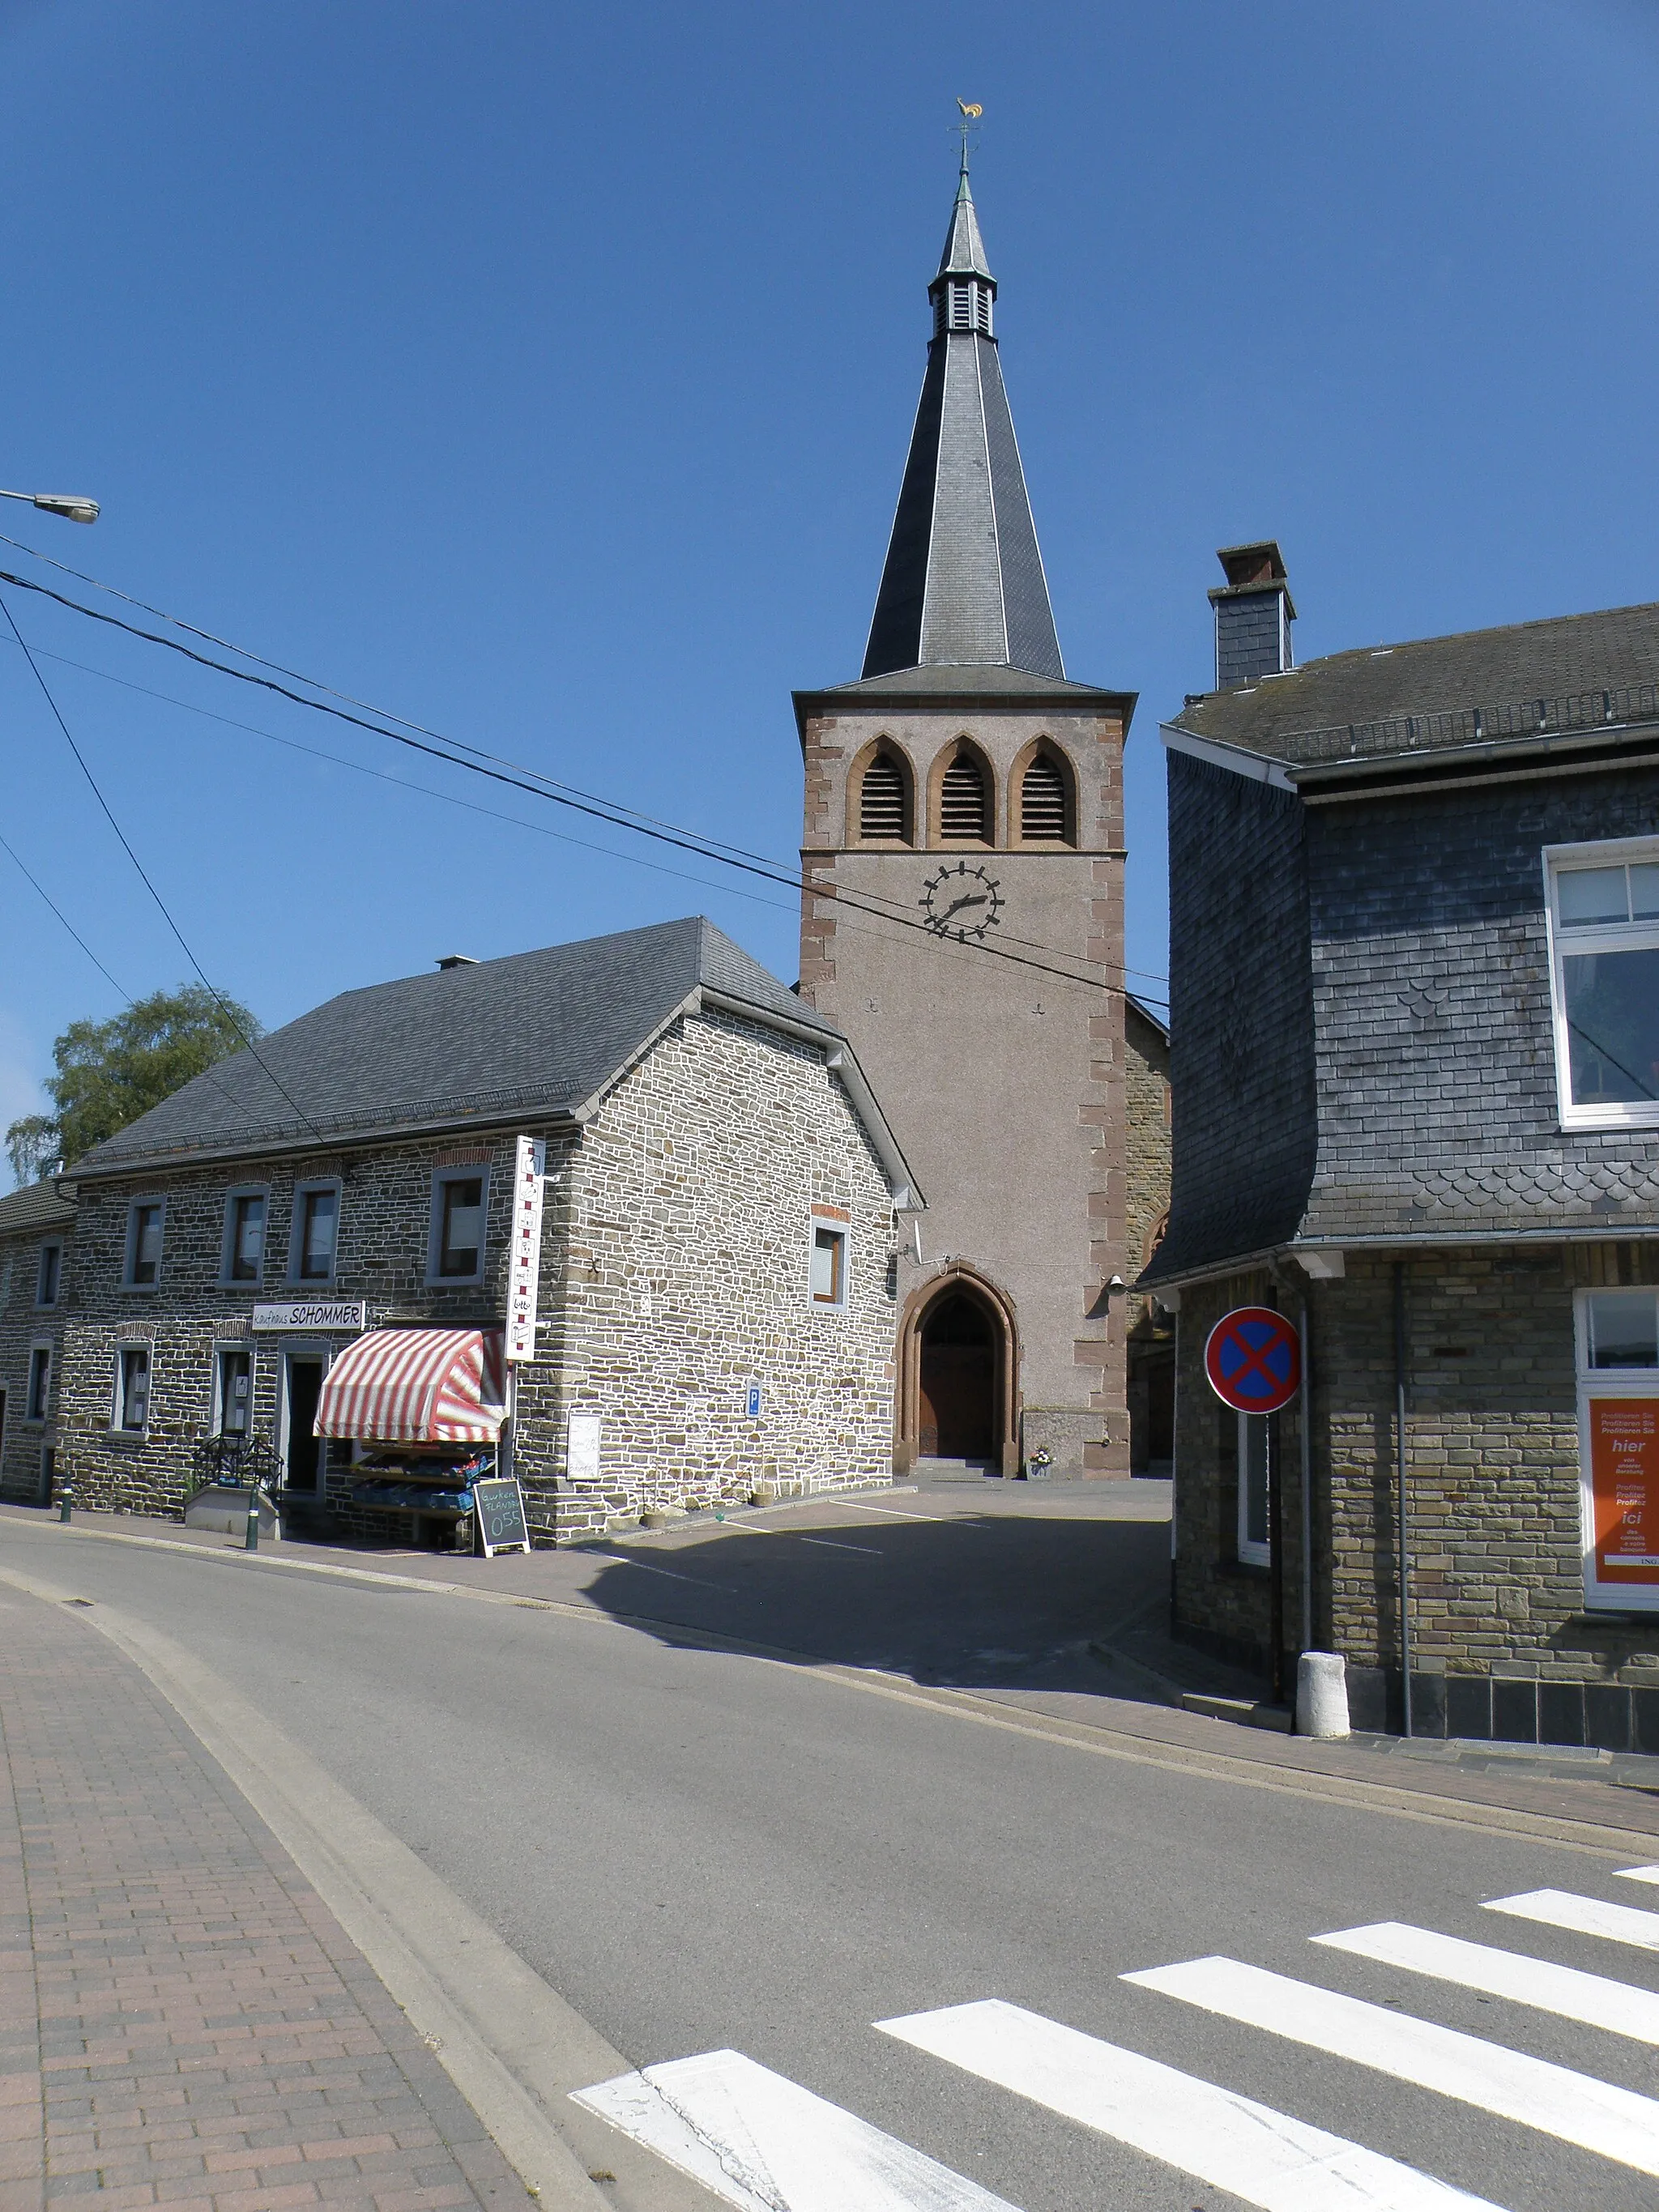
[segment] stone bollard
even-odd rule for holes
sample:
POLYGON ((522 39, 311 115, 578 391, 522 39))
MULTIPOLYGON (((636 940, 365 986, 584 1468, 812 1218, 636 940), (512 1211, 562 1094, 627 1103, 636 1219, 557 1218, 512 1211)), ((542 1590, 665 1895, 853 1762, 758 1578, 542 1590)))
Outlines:
POLYGON ((259 1492, 257 1485, 251 1491, 245 1535, 245 1550, 254 1553, 258 1548, 259 1529, 259 1492))
POLYGON ((1309 1651, 1301 1655, 1297 1667, 1295 1717, 1295 1733, 1311 1738, 1343 1738, 1351 1734, 1344 1658, 1338 1654, 1309 1651))

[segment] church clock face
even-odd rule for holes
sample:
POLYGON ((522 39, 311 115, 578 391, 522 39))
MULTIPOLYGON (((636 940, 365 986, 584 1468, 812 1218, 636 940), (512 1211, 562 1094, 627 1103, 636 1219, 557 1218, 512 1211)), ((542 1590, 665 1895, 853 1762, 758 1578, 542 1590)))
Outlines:
POLYGON ((984 867, 961 861, 954 866, 945 866, 926 883, 921 904, 927 927, 937 935, 965 942, 983 941, 1000 923, 1004 902, 998 883, 984 867))

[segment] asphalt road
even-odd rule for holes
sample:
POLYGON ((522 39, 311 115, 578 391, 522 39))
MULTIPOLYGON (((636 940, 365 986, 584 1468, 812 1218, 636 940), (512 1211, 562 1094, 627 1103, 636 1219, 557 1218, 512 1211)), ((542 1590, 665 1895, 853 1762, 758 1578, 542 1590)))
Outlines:
MULTIPOLYGON (((1445 2094, 1452 2061, 1430 2051, 1431 2088, 1336 2051, 1346 2032, 1386 2056, 1388 2022, 1333 2032, 1310 2000, 1290 1992, 1289 2034, 1119 1978, 1215 1954, 1378 2006, 1400 2022, 1433 2022, 1650 2097, 1659 2090, 1654 2043, 1310 1942, 1362 1923, 1397 1921, 1659 1992, 1659 1954, 1483 1910, 1484 1900, 1547 1887, 1631 1907, 1659 1903, 1605 1855, 1121 1760, 850 1686, 839 1676, 675 1641, 677 1620, 940 1680, 1048 1681, 1087 1694, 1086 1632, 1155 1589, 1166 1534, 1154 1521, 1099 1522, 1046 1496, 1030 1512, 944 1510, 939 1522, 844 1516, 803 1537, 733 1532, 580 1569, 600 1603, 634 1620, 654 1605, 663 1629, 60 1537, 47 1526, 0 1529, 0 1554, 161 1629, 238 1687, 428 1863, 637 2066, 737 2050, 1030 2212, 1214 2212, 1237 2197, 887 2033, 872 2023, 996 1997, 1251 2099, 1516 2212, 1654 2212, 1656 2172, 1569 2139, 1595 2098, 1539 2075, 1504 2093, 1535 2122, 1559 2090, 1566 2118, 1528 2125, 1445 2094)), ((1626 2105, 1606 2124, 1641 2132, 1659 2106, 1626 2105)), ((1319 2184, 1298 2205, 1377 2204, 1378 2194, 1321 2195, 1319 2184)), ((926 1516, 927 1493, 892 1504, 926 1516)))

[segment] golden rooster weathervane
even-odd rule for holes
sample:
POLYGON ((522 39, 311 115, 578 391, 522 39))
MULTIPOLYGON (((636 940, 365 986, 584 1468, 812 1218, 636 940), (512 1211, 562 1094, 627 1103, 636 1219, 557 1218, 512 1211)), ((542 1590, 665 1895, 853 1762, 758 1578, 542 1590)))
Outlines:
POLYGON ((962 137, 962 171, 965 176, 969 167, 969 153, 970 135, 975 124, 983 117, 983 104, 965 102, 958 97, 956 101, 963 118, 959 127, 962 137))

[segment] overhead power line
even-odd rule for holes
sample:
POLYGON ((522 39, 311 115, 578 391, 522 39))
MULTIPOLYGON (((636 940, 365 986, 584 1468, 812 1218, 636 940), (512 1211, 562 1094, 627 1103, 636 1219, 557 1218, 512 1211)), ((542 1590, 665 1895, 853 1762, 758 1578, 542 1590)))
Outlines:
POLYGON ((200 981, 237 1036, 276 1091, 298 1116, 302 1125, 321 1140, 321 1133, 264 1060, 244 1030, 234 1009, 208 976, 122 829, 74 738, 20 630, 7 601, 0 595, 0 607, 61 732, 106 817, 134 868, 200 981))
MULTIPOLYGON (((775 862, 656 820, 525 768, 366 705, 362 714, 327 702, 348 697, 292 671, 281 673, 328 696, 313 699, 270 676, 235 668, 182 643, 82 603, 40 582, 0 569, 0 581, 35 593, 73 612, 165 649, 234 680, 270 691, 292 702, 538 799, 575 811, 629 834, 640 836, 794 891, 830 901, 924 936, 939 945, 942 935, 927 922, 878 901, 849 893, 842 887, 783 870, 775 862)), ((1085 988, 1110 989, 1122 987, 1035 958, 1008 943, 961 940, 965 948, 1085 988)), ((212 635, 155 610, 158 617, 208 640, 212 635)), ((1129 975, 1121 963, 1091 963, 1129 975)), ((234 645, 222 648, 259 660, 234 645)), ((122 593, 113 593, 132 605, 146 606, 122 593)), ((112 590, 88 577, 94 588, 112 590)), ((1146 971, 1145 981, 1164 981, 1146 971)))

